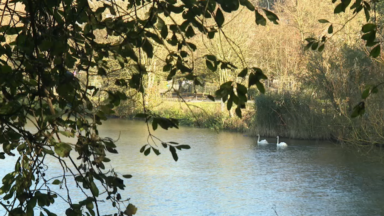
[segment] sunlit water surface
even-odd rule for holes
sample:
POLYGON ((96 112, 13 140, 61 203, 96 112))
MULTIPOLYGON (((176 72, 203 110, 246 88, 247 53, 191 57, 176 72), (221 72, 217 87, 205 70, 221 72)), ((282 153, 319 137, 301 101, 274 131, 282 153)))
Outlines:
MULTIPOLYGON (((164 141, 174 141, 191 145, 191 149, 179 152, 179 161, 175 162, 168 150, 161 147, 162 154, 156 157, 153 153, 146 157, 138 151, 147 141, 147 132, 144 122, 111 119, 100 128, 101 135, 121 139, 117 142, 119 154, 108 156, 113 160, 111 166, 120 174, 132 174, 133 178, 126 181, 126 188, 122 194, 123 198, 131 198, 131 202, 138 207, 137 216, 225 215, 267 215, 280 216, 301 215, 305 216, 314 215, 384 215, 384 169, 382 164, 371 162, 334 144, 309 141, 280 140, 289 143, 289 148, 277 149, 275 143, 264 146, 258 146, 255 139, 238 133, 222 132, 218 133, 205 129, 184 128, 167 131, 158 129, 155 134, 164 141)), ((0 176, 2 177, 13 168, 14 158, 9 158, 1 162, 0 176)), ((52 177, 60 174, 61 168, 59 164, 49 161, 50 171, 46 174, 52 177)), ((66 208, 58 200, 58 205, 49 208, 55 212, 64 212, 66 208)), ((100 203, 101 213, 107 213, 111 208, 111 203, 100 203)), ((72 185, 74 199, 83 199, 83 195, 72 185)), ((52 185, 53 189, 57 189, 65 194, 65 190, 52 185)), ((271 142, 276 142, 275 138, 266 138, 271 142)), ((3 209, 0 213, 5 213, 3 209)))

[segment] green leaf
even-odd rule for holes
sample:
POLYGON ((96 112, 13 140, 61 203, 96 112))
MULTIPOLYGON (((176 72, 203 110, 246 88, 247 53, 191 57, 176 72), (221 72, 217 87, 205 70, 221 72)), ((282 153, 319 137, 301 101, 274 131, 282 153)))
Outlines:
POLYGON ((265 89, 263 84, 259 82, 257 83, 256 84, 256 85, 259 91, 264 94, 265 93, 265 89))
POLYGON ((141 147, 140 152, 141 153, 143 153, 147 145, 145 145, 141 147))
POLYGON ((188 57, 188 53, 185 51, 180 51, 180 55, 184 58, 188 57))
POLYGON ((217 62, 217 60, 216 56, 212 55, 205 55, 204 57, 207 59, 211 60, 209 61, 217 62))
POLYGON ((323 37, 322 35, 321 42, 326 42, 327 38, 325 35, 323 37))
POLYGON ((240 118, 242 118, 242 114, 240 106, 239 106, 235 109, 236 115, 240 118))
POLYGON ((367 47, 371 47, 376 45, 380 42, 377 41, 367 40, 366 45, 367 47))
POLYGON ((56 179, 51 183, 54 185, 58 185, 62 182, 60 180, 56 179))
POLYGON ((325 19, 319 19, 319 21, 318 19, 319 23, 329 23, 329 21, 325 19))
POLYGON ((209 39, 213 39, 215 35, 216 31, 209 31, 208 33, 208 37, 209 39))
POLYGON ((155 42, 159 44, 163 44, 163 41, 158 35, 148 31, 144 33, 146 34, 145 35, 150 38, 154 40, 155 42))
POLYGON ((380 44, 376 46, 371 50, 370 55, 371 57, 375 58, 379 56, 381 51, 381 49, 380 44))
MULTIPOLYGON (((128 46, 124 46, 126 47, 122 47, 121 51, 120 49, 120 54, 124 56, 125 57, 128 57, 137 62, 138 62, 138 58, 134 50, 128 46)), ((122 63, 124 64, 125 60, 124 62, 124 58, 122 59, 123 61, 122 63)))
POLYGON ((67 137, 74 137, 74 133, 73 133, 70 131, 59 131, 59 133, 67 137))
POLYGON ((364 7, 364 11, 367 23, 370 19, 370 15, 369 10, 367 7, 364 7))
POLYGON ((309 43, 305 46, 304 50, 308 50, 310 47, 311 49, 311 47, 314 42, 307 42, 309 43))
POLYGON ((152 44, 148 41, 150 40, 145 40, 142 46, 142 47, 144 51, 150 59, 151 58, 153 57, 153 49, 154 51, 152 44))
POLYGON ((32 209, 36 206, 37 202, 37 198, 35 197, 31 198, 28 202, 27 200, 27 209, 26 216, 33 216, 34 214, 34 210, 32 209))
POLYGON ((341 0, 341 1, 345 8, 347 8, 351 2, 351 0, 341 0))
POLYGON ((340 3, 340 4, 336 6, 334 10, 334 14, 341 13, 341 12, 345 12, 345 8, 346 8, 344 4, 340 3))
POLYGON ((158 15, 157 19, 158 23, 157 24, 157 28, 160 29, 160 33, 163 39, 167 39, 166 38, 168 35, 168 30, 167 26, 163 20, 164 19, 161 19, 158 15))
MULTIPOLYGON (((52 197, 51 197, 47 195, 46 198, 46 206, 50 205, 52 203, 51 200, 53 200, 52 197)), ((47 216, 57 216, 57 215, 49 211, 48 209, 44 208, 42 209, 46 212, 47 216)))
POLYGON ((174 160, 177 161, 178 161, 178 156, 176 152, 176 150, 174 146, 169 146, 170 151, 174 160))
POLYGON ((215 20, 219 28, 221 28, 223 24, 225 19, 224 20, 224 16, 220 8, 217 8, 215 15, 215 20))
POLYGON ((179 145, 178 147, 181 149, 189 149, 192 148, 188 145, 179 145))
POLYGON ((183 64, 182 61, 179 61, 176 66, 178 70, 179 69, 182 73, 191 73, 192 71, 192 69, 183 64))
POLYGON ((152 120, 156 121, 163 129, 168 130, 170 128, 178 128, 178 121, 177 119, 169 118, 157 117, 152 120))
POLYGON ((128 174, 127 175, 123 175, 124 178, 132 178, 132 175, 128 174))
POLYGON ((316 50, 318 47, 319 43, 318 42, 314 42, 311 47, 313 49, 311 50, 316 50))
POLYGON ((167 64, 163 67, 163 71, 166 72, 171 70, 172 69, 172 65, 171 64, 167 64))
POLYGON ((187 38, 192 38, 195 34, 195 33, 192 26, 189 26, 186 31, 185 34, 187 38))
POLYGON ((373 43, 376 38, 376 31, 374 30, 372 31, 371 31, 363 35, 362 38, 363 40, 367 40, 367 42, 371 42, 373 43))
POLYGON ((144 90, 142 85, 141 84, 141 83, 143 76, 142 74, 135 74, 137 73, 133 74, 132 75, 131 79, 129 79, 129 85, 130 87, 135 89, 141 92, 145 91, 144 90))
POLYGON ((232 97, 228 99, 227 106, 227 110, 231 110, 233 104, 233 100, 232 97))
POLYGON ((152 148, 153 152, 157 155, 160 155, 160 151, 158 149, 154 148, 152 148))
POLYGON ((370 88, 368 88, 364 90, 361 97, 363 98, 361 99, 365 99, 369 96, 370 92, 370 88))
POLYGON ((0 159, 5 159, 5 153, 4 152, 0 152, 0 159))
POLYGON ((90 186, 91 191, 95 197, 98 197, 99 195, 99 191, 97 187, 93 181, 91 181, 91 188, 90 186))
POLYGON ((351 116, 353 118, 357 117, 358 116, 362 116, 365 112, 365 104, 364 102, 360 102, 360 103, 356 105, 353 109, 351 116))
POLYGON ((26 149, 27 146, 26 143, 24 143, 22 144, 17 147, 17 151, 21 152, 26 149))
POLYGON ((354 14, 359 12, 363 7, 361 3, 362 3, 362 0, 358 0, 350 7, 351 11, 352 9, 356 9, 353 11, 354 14))
POLYGON ((246 76, 248 73, 248 68, 244 68, 238 75, 238 77, 242 77, 242 78, 246 77, 246 76))
POLYGON ((168 29, 167 25, 164 25, 161 29, 160 33, 163 39, 166 39, 168 35, 168 29))
POLYGON ((333 25, 330 25, 328 29, 328 34, 332 34, 333 32, 333 25))
POLYGON ((216 0, 216 2, 220 3, 221 6, 223 10, 229 13, 233 12, 234 11, 238 10, 238 9, 240 5, 238 0, 216 0))
POLYGON ((42 148, 43 152, 50 155, 54 155, 54 152, 52 150, 44 148, 42 148))
POLYGON ((206 65, 209 70, 213 71, 213 72, 217 70, 217 66, 216 68, 215 66, 211 61, 207 59, 206 61, 206 65))
POLYGON ((167 42, 173 46, 176 46, 178 44, 178 40, 175 33, 174 33, 171 38, 172 39, 168 39, 167 42))
POLYGON ((152 123, 152 127, 154 131, 157 129, 158 125, 158 123, 156 119, 153 119, 152 123))
POLYGON ((70 145, 65 143, 58 143, 56 144, 54 149, 57 155, 61 157, 68 157, 70 153, 70 152, 72 149, 70 145))
POLYGON ((249 88, 253 85, 257 85, 255 84, 259 82, 259 78, 258 80, 256 76, 254 73, 252 73, 249 75, 249 79, 248 82, 249 80, 248 87, 249 88))
POLYGON ((369 4, 367 1, 363 1, 364 6, 368 11, 371 10, 370 2, 369 4))
POLYGON ((317 40, 314 38, 306 38, 305 40, 308 42, 313 42, 317 40))
POLYGON ((318 51, 321 52, 324 50, 325 45, 323 44, 319 46, 318 51))
POLYGON ((238 96, 240 94, 244 95, 247 94, 247 90, 246 86, 243 85, 239 83, 237 83, 236 89, 237 87, 238 96))
POLYGON ((249 10, 254 11, 255 9, 254 5, 250 2, 247 0, 240 0, 240 4, 247 7, 249 10))
POLYGON ((266 24, 266 19, 256 10, 255 9, 256 20, 256 24, 259 25, 265 26, 266 24))
POLYGON ((367 33, 371 31, 376 30, 376 25, 372 23, 368 23, 368 24, 363 25, 362 30, 363 33, 367 33))
POLYGON ((267 79, 267 77, 260 68, 253 67, 252 69, 254 70, 256 77, 258 80, 263 79, 267 79))
POLYGON ((134 207, 134 205, 130 203, 127 207, 125 211, 124 212, 125 215, 130 216, 135 215, 137 213, 137 209, 135 205, 134 207))
POLYGON ((212 95, 209 95, 206 97, 212 101, 215 101, 215 99, 212 95))
POLYGON ((150 154, 151 148, 147 148, 144 152, 144 155, 147 156, 150 154))
POLYGON ((268 10, 264 9, 263 10, 265 13, 268 19, 275 24, 279 24, 277 21, 279 20, 278 16, 272 12, 268 10))
POLYGON ((192 43, 187 42, 188 47, 189 47, 194 51, 197 49, 196 45, 192 43))

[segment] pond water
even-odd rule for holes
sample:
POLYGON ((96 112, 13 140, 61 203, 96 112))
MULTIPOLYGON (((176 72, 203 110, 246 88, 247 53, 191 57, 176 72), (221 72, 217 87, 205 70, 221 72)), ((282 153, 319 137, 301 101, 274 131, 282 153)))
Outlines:
MULTIPOLYGON (((306 215, 384 215, 384 169, 382 164, 368 161, 364 158, 334 144, 321 142, 289 140, 282 138, 280 140, 288 143, 288 148, 278 150, 275 143, 264 146, 258 146, 255 138, 236 133, 224 132, 217 133, 208 129, 186 128, 166 131, 159 129, 154 133, 164 141, 174 141, 191 145, 191 149, 179 152, 179 161, 175 162, 168 150, 161 147, 162 153, 159 157, 152 153, 146 157, 138 151, 146 143, 147 133, 144 122, 111 119, 100 128, 101 135, 114 138, 121 137, 117 143, 119 154, 110 156, 115 171, 122 174, 132 174, 133 178, 125 181, 127 186, 122 196, 131 198, 131 202, 138 207, 137 216, 226 215, 267 215, 275 216, 306 215)), ((2 160, 1 179, 11 166, 13 158, 2 160)), ((50 163, 51 175, 55 176, 61 171, 58 164, 50 163)), ((64 211, 63 205, 55 205, 51 210, 57 212, 64 211)), ((102 212, 107 214, 110 204, 102 205, 102 212)), ((266 138, 270 142, 276 142, 276 138, 266 138)))

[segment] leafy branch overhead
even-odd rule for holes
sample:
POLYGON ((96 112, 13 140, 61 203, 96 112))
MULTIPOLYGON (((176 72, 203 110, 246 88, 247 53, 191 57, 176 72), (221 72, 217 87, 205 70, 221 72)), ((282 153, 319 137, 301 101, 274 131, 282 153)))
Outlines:
MULTIPOLYGON (((324 50, 326 42, 335 35, 344 29, 345 26, 352 20, 356 18, 359 13, 364 13, 366 24, 363 25, 361 29, 361 38, 365 43, 366 48, 369 50, 369 56, 373 58, 377 58, 381 56, 381 41, 377 37, 378 27, 376 18, 372 19, 371 13, 376 13, 376 7, 372 7, 371 5, 376 3, 376 1, 371 1, 371 2, 359 0, 352 1, 350 0, 332 0, 332 3, 336 3, 334 10, 334 14, 345 13, 349 9, 352 13, 352 17, 345 22, 341 27, 334 31, 335 24, 332 23, 326 19, 319 19, 318 22, 324 24, 328 24, 327 31, 327 35, 322 35, 319 39, 311 37, 305 39, 307 43, 305 47, 306 50, 310 49, 315 50, 321 52, 324 50)), ((354 118, 358 116, 362 116, 365 112, 365 103, 363 100, 354 107, 350 117, 354 118)), ((369 87, 364 91, 362 95, 362 99, 365 100, 371 93, 375 93, 378 91, 377 87, 382 84, 379 84, 374 87, 369 87)))
MULTIPOLYGON (((339 1, 335 0, 332 0, 332 3, 337 3, 334 10, 334 14, 345 13, 347 8, 352 11, 353 16, 341 27, 334 33, 334 24, 330 22, 326 19, 318 19, 319 23, 326 24, 330 24, 327 28, 327 34, 329 35, 324 35, 320 37, 321 39, 310 38, 306 38, 307 46, 306 44, 306 49, 318 50, 320 52, 324 50, 324 46, 328 39, 342 30, 348 22, 355 18, 360 12, 364 12, 366 20, 368 22, 371 20, 370 11, 371 13, 371 7, 370 3, 366 1, 356 0, 351 5, 352 1, 350 0, 343 0, 339 1)), ((376 45, 379 42, 375 41, 376 37, 376 25, 372 23, 368 23, 362 28, 362 32, 368 34, 363 35, 362 39, 366 41, 366 46, 369 47, 376 45)), ((378 45, 371 50, 371 56, 375 58, 379 56, 380 52, 380 46, 378 45)))
MULTIPOLYGON (((147 156, 152 152, 154 152, 157 156, 161 154, 156 144, 155 139, 160 143, 161 143, 164 148, 167 148, 168 146, 174 160, 176 161, 178 160, 178 156, 176 150, 189 149, 190 149, 190 145, 179 145, 179 143, 175 142, 164 142, 157 137, 149 133, 149 136, 153 142, 153 144, 147 144, 143 146, 140 150, 140 153, 142 153, 146 156, 147 156)), ((163 129, 167 130, 170 128, 178 128, 179 123, 177 119, 169 118, 165 118, 154 115, 152 115, 148 113, 140 113, 135 115, 136 118, 144 118, 147 123, 151 121, 152 121, 152 127, 153 131, 157 130, 159 125, 163 129)))
MULTIPOLYGON (((65 215, 101 215, 99 204, 100 200, 108 202, 114 210, 105 214, 134 215, 138 209, 126 198, 119 192, 125 188, 124 179, 130 179, 131 175, 117 173, 107 165, 112 160, 110 155, 120 153, 113 138, 103 137, 98 128, 109 116, 114 115, 118 106, 133 97, 141 97, 143 102, 148 92, 144 81, 152 72, 147 63, 157 57, 165 61, 161 67, 167 75, 167 80, 174 81, 178 76, 193 81, 193 85, 201 85, 204 79, 196 70, 196 52, 199 47, 192 40, 199 34, 211 39, 224 34, 227 14, 245 8, 255 14, 255 25, 265 26, 268 19, 271 23, 278 24, 279 19, 272 11, 252 5, 249 0, 150 0, 142 1, 136 0, 118 1, 60 0, 51 1, 29 0, 5 0, 0 3, 0 90, 0 140, 3 150, 0 154, 0 159, 16 156, 15 170, 4 176, 0 190, 0 203, 10 215, 31 215, 37 208, 41 215, 56 215, 47 209, 58 199, 67 204, 65 215), (62 171, 59 177, 48 179, 46 174, 50 168, 46 156, 56 160, 62 171), (52 185, 65 188, 73 179, 83 198, 75 201, 71 190, 56 190, 52 185), (102 88, 91 82, 95 78, 102 78, 108 82, 109 88, 102 88), (165 54, 159 57, 156 53, 159 48, 166 50, 165 54), (117 77, 111 77, 112 72, 120 73, 117 77), (33 130, 26 127, 27 123, 33 125, 33 130)), ((265 92, 261 79, 267 79, 261 69, 243 64, 241 69, 233 63, 214 55, 205 55, 206 67, 214 73, 217 69, 239 71, 238 77, 248 80, 248 87, 236 81, 224 82, 216 92, 216 96, 227 102, 228 109, 236 105, 236 114, 241 117, 241 109, 246 107, 248 88, 255 85, 260 92, 265 92)), ((146 120, 149 130, 148 143, 140 150, 145 156, 153 152, 158 156, 166 147, 176 162, 178 158, 177 151, 190 149, 190 146, 173 142, 164 142, 152 134, 159 126, 164 129, 178 128, 178 120, 152 115, 144 102, 141 117, 146 120), (164 148, 158 148, 160 143, 164 148)))

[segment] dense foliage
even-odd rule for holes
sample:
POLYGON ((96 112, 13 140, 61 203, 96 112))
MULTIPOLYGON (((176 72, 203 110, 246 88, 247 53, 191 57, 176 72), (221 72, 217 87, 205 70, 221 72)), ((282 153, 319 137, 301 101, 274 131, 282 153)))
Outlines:
MULTIPOLYGON (((33 215, 38 212, 42 215, 57 215, 48 208, 59 200, 67 204, 65 214, 70 215, 101 215, 100 200, 106 200, 117 210, 108 213, 132 215, 136 213, 136 208, 127 197, 122 197, 119 191, 125 189, 124 180, 133 177, 128 174, 124 175, 105 169, 111 154, 119 153, 113 138, 101 137, 97 128, 107 117, 114 114, 115 108, 129 99, 140 98, 142 112, 136 116, 146 120, 148 127, 148 142, 139 151, 145 155, 152 153, 159 155, 164 149, 168 149, 174 160, 178 160, 177 150, 190 149, 189 145, 163 141, 152 133, 159 127, 166 129, 178 128, 178 120, 161 116, 149 110, 146 97, 151 93, 146 84, 152 72, 151 59, 158 58, 156 50, 162 49, 162 71, 166 73, 166 80, 174 82, 181 77, 192 82, 194 86, 202 85, 209 75, 197 72, 202 66, 196 62, 203 60, 205 68, 212 72, 220 71, 220 84, 218 90, 207 97, 212 100, 219 99, 225 103, 228 110, 234 108, 237 116, 241 117, 248 100, 250 86, 254 86, 262 93, 266 92, 263 82, 267 77, 262 69, 254 65, 249 65, 238 45, 223 30, 232 20, 227 20, 228 15, 243 9, 254 13, 254 26, 266 26, 268 22, 278 25, 279 19, 272 10, 269 1, 259 3, 267 8, 259 7, 247 0, 138 0, 116 1, 60 0, 4 0, 0 6, 0 88, 0 142, 3 148, 0 158, 17 157, 14 170, 5 176, 2 181, 0 205, 11 215, 33 215), (199 46, 193 39, 197 34, 212 42, 217 39, 222 56, 213 52, 197 57, 199 46), (49 168, 48 159, 55 159, 62 169, 61 176, 47 177, 49 168), (108 88, 101 88, 90 82, 93 77, 103 77, 108 80, 113 74, 113 81, 108 88), (75 183, 85 198, 77 201, 68 187, 71 182, 75 183), (64 194, 57 191, 55 185, 65 189, 64 194), (223 52, 232 53, 230 57, 223 52)), ((371 20, 370 12, 372 8, 370 2, 358 0, 354 1, 341 0, 336 6, 334 13, 344 12, 350 6, 353 15, 346 23, 355 18, 356 14, 364 12, 367 22, 371 20)), ((375 21, 363 25, 362 31, 366 46, 371 47, 370 57, 380 56, 380 42, 376 37, 379 25, 375 21)), ((326 36, 306 38, 308 48, 324 52, 324 44, 345 26, 334 32, 335 24, 322 18, 319 23, 329 23, 326 36)), ((380 83, 366 88, 362 95, 364 101, 370 94, 377 93, 380 83)), ((364 114, 365 106, 363 101, 354 107, 353 116, 364 114)), ((302 106, 297 100, 293 105, 307 110, 307 106, 302 106)), ((280 52, 266 59, 280 58, 280 52)), ((265 58, 262 52, 254 54, 265 58)))
MULTIPOLYGON (((0 109, 0 139, 4 152, 0 153, 1 160, 8 156, 17 157, 14 171, 6 175, 2 181, 0 205, 11 215, 34 215, 37 211, 42 215, 56 215, 47 208, 60 199, 68 205, 65 214, 70 215, 100 215, 99 201, 104 198, 116 209, 115 214, 135 215, 136 207, 129 203, 129 198, 120 196, 119 190, 125 189, 123 178, 131 178, 131 175, 120 175, 113 170, 106 170, 106 165, 110 160, 107 155, 118 153, 115 142, 112 138, 104 138, 100 136, 98 128, 122 101, 127 100, 130 96, 118 88, 114 90, 104 90, 90 84, 90 76, 107 76, 110 69, 108 59, 113 58, 118 62, 120 68, 124 68, 129 64, 130 76, 115 80, 115 85, 133 90, 144 98, 147 93, 142 81, 148 72, 143 60, 153 58, 156 47, 164 47, 167 51, 165 63, 163 70, 168 73, 168 79, 172 80, 175 75, 179 74, 197 85, 201 84, 201 80, 195 73, 194 56, 197 46, 188 40, 199 31, 211 39, 219 35, 225 37, 222 28, 225 24, 224 14, 233 12, 244 6, 255 14, 256 24, 265 26, 268 20, 276 24, 279 18, 269 10, 254 7, 248 0, 169 1, 159 0, 99 1, 75 0, 1 0, 0 73, 1 98, 0 109), (46 177, 49 167, 46 158, 55 158, 62 168, 62 175, 51 178, 46 177), (80 200, 74 199, 68 186, 73 180, 86 199, 80 200), (94 95, 103 90, 107 96, 105 100, 96 102, 90 99, 94 95), (79 71, 86 74, 84 82, 80 82, 76 75, 79 71), (53 185, 58 185, 62 188, 66 188, 64 195, 57 191, 53 185), (115 37, 112 41, 100 40, 107 37, 115 37), (182 23, 175 22, 176 17, 183 19, 182 23)), ((178 161, 177 150, 190 149, 189 145, 182 145, 176 142, 163 142, 151 133, 159 126, 165 129, 178 128, 178 121, 152 114, 143 101, 143 113, 138 115, 152 125, 152 129, 148 126, 148 143, 140 150, 145 156, 151 153, 160 154, 159 143, 161 147, 168 148, 174 159, 178 161)), ((260 91, 265 92, 260 80, 266 78, 261 69, 253 67, 249 69, 246 64, 238 65, 212 55, 205 55, 206 64, 211 71, 218 67, 232 69, 242 68, 238 76, 249 80, 249 86, 256 85, 260 91)), ((247 100, 247 87, 237 82, 229 81, 221 85, 216 95, 228 103, 228 109, 236 105, 236 114, 240 116, 247 100)))
MULTIPOLYGON (((307 42, 306 49, 318 50, 319 52, 323 51, 328 40, 342 31, 349 22, 355 19, 359 14, 364 13, 366 23, 361 28, 362 35, 361 38, 365 43, 365 45, 369 51, 369 55, 373 58, 380 57, 381 51, 381 37, 382 27, 378 20, 380 20, 377 13, 378 12, 377 7, 380 8, 382 7, 378 6, 379 2, 375 0, 371 1, 355 0, 357 1, 345 0, 338 1, 336 0, 332 0, 332 3, 336 3, 334 10, 334 14, 339 14, 344 13, 347 11, 353 15, 347 20, 334 32, 334 27, 338 23, 333 23, 325 19, 319 19, 318 21, 324 24, 328 24, 326 33, 320 36, 319 39, 311 37, 305 39, 307 42)), ((361 97, 363 101, 359 102, 353 109, 351 116, 353 118, 358 116, 362 116, 365 112, 365 99, 367 99, 370 94, 374 94, 378 93, 378 89, 383 83, 380 82, 369 86, 362 92, 361 97)))

